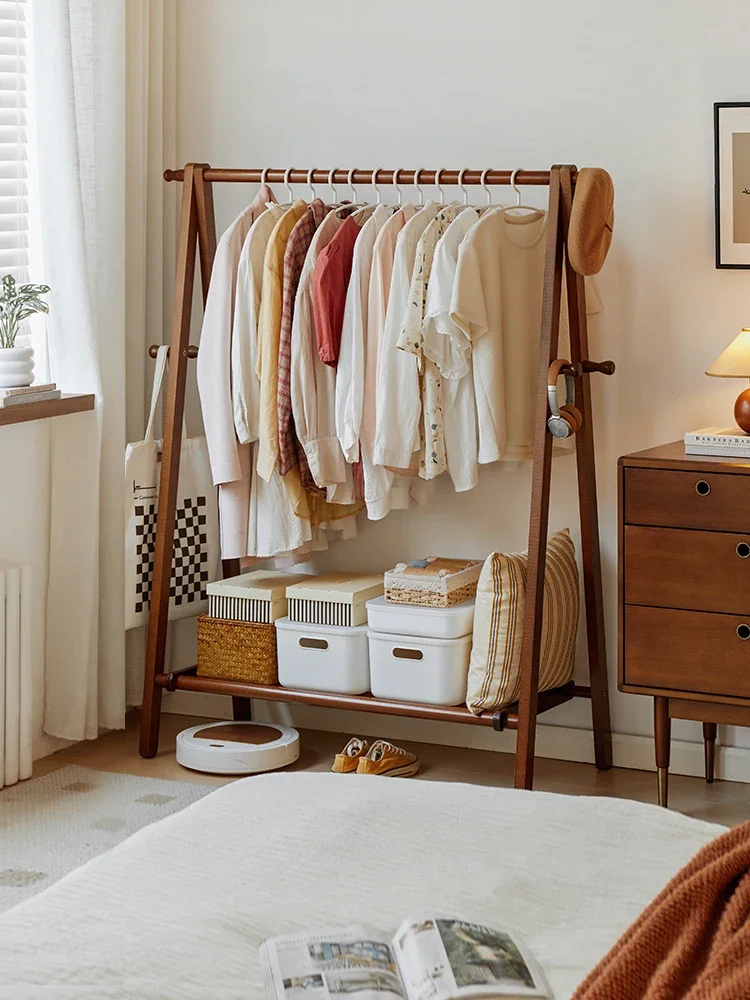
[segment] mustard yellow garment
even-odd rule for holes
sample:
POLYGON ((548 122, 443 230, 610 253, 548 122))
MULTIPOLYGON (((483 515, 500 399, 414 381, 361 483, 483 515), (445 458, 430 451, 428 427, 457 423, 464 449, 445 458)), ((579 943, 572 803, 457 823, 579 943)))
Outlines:
POLYGON ((273 229, 266 249, 263 266, 261 302, 258 323, 258 348, 256 360, 256 373, 260 382, 259 443, 257 471, 264 481, 269 482, 278 461, 278 423, 277 402, 278 380, 278 357, 281 326, 284 254, 291 231, 307 209, 307 204, 302 200, 296 200, 280 218, 273 229))

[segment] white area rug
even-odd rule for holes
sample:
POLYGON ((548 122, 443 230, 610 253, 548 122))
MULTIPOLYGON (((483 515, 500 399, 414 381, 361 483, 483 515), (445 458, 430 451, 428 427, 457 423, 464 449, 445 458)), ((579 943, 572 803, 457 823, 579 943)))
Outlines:
POLYGON ((46 888, 70 871, 115 846, 140 828, 181 810, 213 790, 211 786, 100 771, 78 766, 68 766, 43 777, 26 781, 0 791, 0 912, 46 888))

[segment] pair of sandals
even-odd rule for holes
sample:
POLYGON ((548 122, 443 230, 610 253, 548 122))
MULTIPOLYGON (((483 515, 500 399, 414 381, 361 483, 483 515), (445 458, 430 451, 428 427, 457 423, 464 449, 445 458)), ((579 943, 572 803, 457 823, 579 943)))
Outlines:
POLYGON ((370 746, 367 740, 353 737, 348 742, 341 753, 335 756, 332 769, 336 773, 346 773, 371 774, 383 776, 406 777, 416 775, 420 768, 420 762, 416 755, 385 740, 377 740, 370 746))

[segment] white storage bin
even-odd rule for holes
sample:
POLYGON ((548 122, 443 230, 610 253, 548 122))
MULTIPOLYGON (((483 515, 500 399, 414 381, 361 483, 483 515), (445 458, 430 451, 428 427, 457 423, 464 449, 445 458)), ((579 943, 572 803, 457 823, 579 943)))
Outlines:
POLYGON ((450 607, 438 608, 400 604, 387 601, 384 596, 367 601, 368 625, 374 631, 409 636, 421 636, 440 639, 453 639, 472 634, 475 606, 475 599, 470 599, 450 607))
POLYGON ((361 694, 370 691, 369 652, 366 625, 352 627, 303 624, 284 618, 276 621, 278 670, 279 682, 282 686, 318 691, 352 694, 361 694))
POLYGON ((376 697, 401 701, 446 705, 457 705, 465 701, 472 635, 451 639, 438 639, 423 637, 410 637, 369 630, 371 690, 376 697))

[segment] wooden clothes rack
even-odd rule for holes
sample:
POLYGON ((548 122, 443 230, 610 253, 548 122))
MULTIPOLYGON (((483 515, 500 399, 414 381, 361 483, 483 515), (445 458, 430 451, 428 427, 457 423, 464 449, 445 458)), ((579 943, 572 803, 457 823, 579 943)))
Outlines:
MULTIPOLYGON (((517 730, 515 786, 527 789, 533 786, 535 735, 538 714, 575 697, 591 698, 596 767, 608 770, 612 763, 592 412, 589 375, 593 372, 613 373, 614 364, 589 361, 584 279, 570 267, 565 248, 578 170, 572 166, 556 166, 544 171, 412 170, 346 170, 215 169, 206 164, 190 163, 180 170, 167 170, 164 177, 183 184, 161 469, 153 577, 144 684, 140 754, 152 758, 158 751, 162 691, 166 689, 217 693, 232 696, 235 718, 250 718, 250 698, 305 704, 517 730), (388 701, 371 697, 330 694, 196 676, 196 667, 164 673, 175 514, 188 361, 198 353, 189 343, 196 254, 199 260, 204 304, 207 295, 216 246, 213 183, 372 184, 374 178, 378 184, 505 185, 511 184, 549 186, 548 217, 528 545, 527 595, 521 658, 521 684, 518 705, 476 716, 463 707, 446 707, 388 701), (563 272, 566 278, 571 358, 576 376, 576 404, 584 420, 575 437, 590 685, 583 687, 571 683, 552 691, 538 692, 552 448, 552 437, 548 430, 548 367, 557 357, 563 272)), ((224 562, 224 576, 240 572, 237 561, 224 562)))

